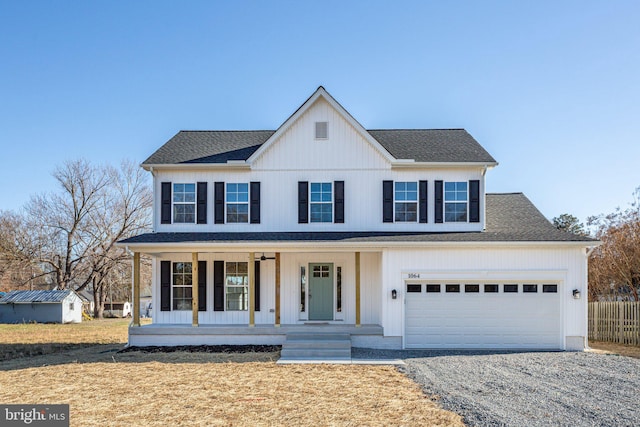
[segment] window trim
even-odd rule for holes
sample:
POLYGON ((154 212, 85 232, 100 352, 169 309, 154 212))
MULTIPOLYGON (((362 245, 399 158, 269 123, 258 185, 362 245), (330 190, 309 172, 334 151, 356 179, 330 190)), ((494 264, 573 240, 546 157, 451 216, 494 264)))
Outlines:
MULTIPOLYGON (((250 221, 250 184, 247 182, 225 182, 225 194, 224 211, 225 209, 224 217, 227 224, 248 224, 250 221), (228 185, 246 185, 247 200, 242 202, 234 201, 236 202, 229 202, 228 198, 230 193, 228 185), (228 206, 231 205, 237 205, 235 206, 245 205, 247 209, 246 215, 248 220, 244 221, 230 221, 229 218, 228 206)), ((236 191, 232 194, 244 194, 244 192, 241 193, 236 191)), ((238 215, 236 212, 236 216, 238 215)))
POLYGON ((224 270, 224 312, 249 312, 249 266, 247 261, 225 261, 224 270), (234 309, 230 309, 228 305, 228 288, 240 288, 244 289, 243 295, 245 296, 244 301, 246 305, 246 308, 234 309), (228 264, 236 264, 236 277, 243 277, 238 274, 237 269, 238 265, 243 263, 246 264, 246 272, 245 279, 241 285, 228 285, 228 264))
MULTIPOLYGON (((172 223, 177 224, 196 224, 197 218, 197 184, 194 182, 173 182, 171 188, 171 203, 172 223), (177 193, 176 190, 176 185, 193 185, 193 202, 176 202, 175 199, 177 193), (175 209, 177 205, 184 206, 190 205, 193 206, 193 221, 176 221, 176 211, 175 209)), ((187 191, 182 191, 181 194, 187 194, 187 191)))
POLYGON ((192 262, 186 261, 172 261, 171 264, 170 278, 171 290, 171 311, 188 311, 192 310, 193 293, 190 298, 183 297, 179 299, 182 301, 189 301, 186 308, 177 308, 176 303, 175 288, 189 289, 192 290, 193 288, 193 269, 192 262), (176 275, 181 274, 184 279, 187 275, 186 273, 176 273, 175 269, 177 264, 182 264, 190 266, 190 271, 188 275, 191 279, 191 283, 189 284, 175 285, 175 279, 176 275))
POLYGON ((469 209, 469 181, 443 181, 443 196, 442 200, 443 206, 443 221, 446 223, 468 223, 470 214, 469 209), (466 198, 465 201, 454 200, 450 201, 447 200, 447 189, 446 191, 447 184, 456 184, 455 195, 460 191, 457 188, 457 184, 461 184, 465 184, 466 188, 465 194, 466 198), (452 220, 447 220, 447 204, 464 205, 465 207, 465 221, 452 220))
MULTIPOLYGON (((397 181, 393 180, 393 218, 394 222, 401 223, 418 223, 419 219, 419 201, 420 197, 419 192, 419 181, 397 181), (396 186, 399 184, 415 184, 415 192, 416 196, 415 200, 407 201, 409 200, 397 200, 396 195, 396 186), (410 203, 415 205, 415 220, 398 220, 396 207, 397 203, 410 203)), ((405 188, 404 193, 406 194, 407 190, 405 188)))
POLYGON ((309 223, 324 224, 334 223, 335 195, 334 181, 330 181, 328 182, 309 182, 308 187, 308 215, 309 223), (312 186, 315 184, 321 186, 320 194, 323 194, 322 185, 329 184, 330 188, 331 202, 317 201, 312 201, 312 186), (330 221, 314 221, 312 214, 312 206, 315 205, 330 205, 329 215, 330 213, 330 221))

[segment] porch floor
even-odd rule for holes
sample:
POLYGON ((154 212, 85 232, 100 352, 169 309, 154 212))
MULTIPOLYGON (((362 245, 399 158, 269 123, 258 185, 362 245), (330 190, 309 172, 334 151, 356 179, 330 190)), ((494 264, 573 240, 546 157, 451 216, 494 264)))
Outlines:
POLYGON ((362 325, 358 327, 354 324, 309 323, 311 324, 285 324, 277 327, 272 324, 258 324, 253 327, 244 324, 201 324, 195 328, 189 324, 151 324, 139 326, 129 326, 129 335, 218 335, 279 335, 283 336, 289 333, 295 332, 318 333, 343 333, 353 335, 366 335, 383 336, 383 326, 372 324, 362 325))

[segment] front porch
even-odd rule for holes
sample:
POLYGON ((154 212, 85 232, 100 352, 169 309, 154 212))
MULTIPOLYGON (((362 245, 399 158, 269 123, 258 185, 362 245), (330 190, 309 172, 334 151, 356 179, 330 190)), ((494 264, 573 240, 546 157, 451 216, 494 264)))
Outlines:
POLYGON ((267 324, 257 324, 252 327, 240 324, 236 325, 200 324, 196 328, 189 324, 153 324, 138 326, 130 326, 129 331, 129 346, 167 346, 190 345, 282 345, 288 334, 302 333, 307 334, 347 334, 351 337, 352 347, 397 348, 401 347, 400 337, 383 337, 383 326, 372 324, 365 324, 358 326, 354 324, 343 325, 310 323, 312 324, 285 324, 278 326, 267 324))

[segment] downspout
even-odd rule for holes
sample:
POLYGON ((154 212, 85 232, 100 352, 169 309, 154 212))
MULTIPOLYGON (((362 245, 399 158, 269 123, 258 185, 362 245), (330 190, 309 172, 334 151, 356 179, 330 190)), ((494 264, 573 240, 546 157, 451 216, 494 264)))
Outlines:
MULTIPOLYGON (((132 272, 132 280, 131 284, 132 294, 132 300, 133 298, 133 294, 134 290, 133 281, 134 280, 133 275, 133 252, 130 250, 128 244, 125 248, 125 252, 131 257, 132 257, 132 266, 131 264, 132 272)), ((128 348, 130 346, 129 337, 129 333, 127 329, 127 342, 124 348, 128 348)), ((129 328, 133 327, 134 316, 131 316, 131 320, 129 324, 129 328)))

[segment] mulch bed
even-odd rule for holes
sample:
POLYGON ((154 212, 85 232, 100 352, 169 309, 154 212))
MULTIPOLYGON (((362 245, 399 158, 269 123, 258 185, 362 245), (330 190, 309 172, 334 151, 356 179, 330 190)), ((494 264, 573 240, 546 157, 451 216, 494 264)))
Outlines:
POLYGON ((201 353, 224 353, 228 354, 245 353, 266 353, 277 352, 281 350, 281 346, 265 345, 196 345, 187 345, 183 346, 132 346, 122 349, 118 353, 136 352, 151 353, 169 353, 178 352, 201 353))

